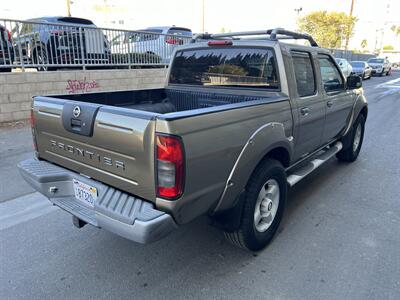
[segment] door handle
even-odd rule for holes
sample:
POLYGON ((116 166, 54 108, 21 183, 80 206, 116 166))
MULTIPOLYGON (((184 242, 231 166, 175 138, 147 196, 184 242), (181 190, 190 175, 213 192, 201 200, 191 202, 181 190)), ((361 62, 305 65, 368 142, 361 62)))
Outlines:
POLYGON ((308 107, 304 107, 300 109, 300 111, 303 116, 307 116, 309 114, 310 110, 308 107))
POLYGON ((329 101, 326 102, 328 103, 326 103, 328 107, 330 107, 334 104, 333 103, 330 99, 329 101))

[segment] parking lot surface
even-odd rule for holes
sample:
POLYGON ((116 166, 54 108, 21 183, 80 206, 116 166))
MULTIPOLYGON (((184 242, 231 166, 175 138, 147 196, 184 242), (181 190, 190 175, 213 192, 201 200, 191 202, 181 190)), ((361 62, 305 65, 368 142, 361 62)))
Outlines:
POLYGON ((70 215, 50 205, 48 201, 29 187, 18 174, 15 166, 18 161, 33 156, 29 127, 0 129, 0 299, 7 299, 179 299, 197 298, 220 299, 400 299, 400 132, 400 72, 395 72, 390 76, 373 78, 364 82, 364 89, 369 102, 369 111, 363 148, 357 161, 352 164, 345 164, 333 159, 291 189, 285 217, 276 238, 263 252, 251 253, 235 248, 225 241, 220 231, 208 225, 208 220, 203 218, 181 228, 163 240, 149 245, 139 245, 102 230, 89 226, 79 229, 73 227, 70 215))

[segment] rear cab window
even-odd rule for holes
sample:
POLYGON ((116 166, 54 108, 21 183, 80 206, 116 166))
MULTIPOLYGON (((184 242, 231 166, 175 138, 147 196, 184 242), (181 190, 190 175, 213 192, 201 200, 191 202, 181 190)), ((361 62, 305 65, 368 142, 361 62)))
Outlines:
POLYGON ((326 92, 337 91, 344 89, 344 80, 339 69, 337 67, 332 58, 328 55, 323 54, 319 54, 318 59, 320 67, 321 76, 323 85, 326 92))
POLYGON ((292 51, 292 57, 295 75, 298 93, 299 97, 304 97, 311 96, 316 94, 316 85, 314 71, 314 67, 312 62, 312 58, 310 53, 301 51, 292 51))
POLYGON ((235 87, 256 89, 279 90, 280 86, 276 61, 273 49, 267 48, 229 47, 230 48, 221 47, 209 48, 203 48, 177 51, 171 70, 169 81, 170 84, 203 86, 212 87, 235 87))

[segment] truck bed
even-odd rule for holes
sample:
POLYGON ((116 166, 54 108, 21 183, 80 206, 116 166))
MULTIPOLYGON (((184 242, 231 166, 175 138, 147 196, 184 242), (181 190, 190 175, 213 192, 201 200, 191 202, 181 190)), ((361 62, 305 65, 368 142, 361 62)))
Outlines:
MULTIPOLYGON (((231 131, 238 132, 237 126, 224 127, 233 122, 258 123, 256 115, 269 115, 269 110, 254 108, 271 104, 271 113, 281 106, 288 123, 291 118, 287 96, 279 92, 254 91, 228 90, 208 88, 174 88, 168 87, 163 89, 154 89, 93 93, 74 95, 38 96, 34 98, 33 112, 34 122, 34 135, 36 139, 38 157, 117 188, 124 191, 152 202, 156 202, 156 184, 154 170, 155 165, 154 141, 157 132, 180 135, 188 145, 187 155, 192 155, 190 151, 201 148, 190 146, 186 136, 194 127, 200 136, 207 131, 207 127, 214 128, 215 136, 221 136, 231 131), (79 108, 79 116, 74 116, 74 111, 79 108), (239 112, 240 107, 247 112, 239 112)), ((240 149, 239 145, 245 142, 248 136, 239 137, 236 132, 235 138, 240 142, 234 144, 228 164, 232 164, 240 149)), ((218 177, 222 180, 228 175, 229 167, 218 177)), ((217 186, 221 189, 222 181, 217 186)), ((228 145, 221 144, 222 149, 228 145)))
POLYGON ((79 94, 71 94, 51 96, 51 98, 76 101, 103 105, 120 107, 129 109, 133 109, 163 114, 208 108, 226 105, 254 101, 261 101, 276 98, 277 93, 265 92, 256 92, 250 97, 248 92, 241 94, 240 89, 232 95, 232 90, 225 92, 220 89, 214 91, 209 88, 205 92, 205 89, 169 88, 163 88, 161 89, 134 90, 79 94))

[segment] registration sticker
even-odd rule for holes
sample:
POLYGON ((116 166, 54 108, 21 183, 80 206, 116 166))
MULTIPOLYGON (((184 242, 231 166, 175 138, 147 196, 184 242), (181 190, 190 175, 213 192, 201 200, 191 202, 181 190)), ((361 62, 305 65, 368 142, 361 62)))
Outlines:
POLYGON ((97 188, 93 187, 73 178, 73 185, 75 197, 78 200, 94 208, 94 204, 98 197, 97 188))

